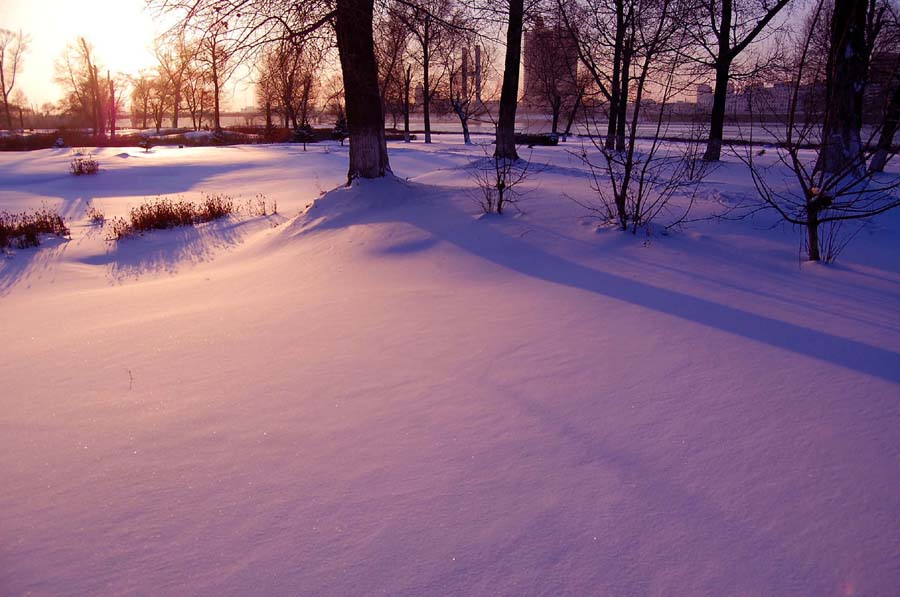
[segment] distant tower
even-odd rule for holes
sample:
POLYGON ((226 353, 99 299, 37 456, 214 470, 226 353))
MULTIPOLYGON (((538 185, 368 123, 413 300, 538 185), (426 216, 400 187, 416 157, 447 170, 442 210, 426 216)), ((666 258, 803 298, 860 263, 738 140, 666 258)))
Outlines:
POLYGON ((468 80, 469 76, 468 63, 469 57, 468 52, 468 48, 463 48, 462 53, 462 64, 461 66, 462 70, 461 75, 462 79, 461 84, 462 92, 462 96, 466 98, 468 97, 468 80))
POLYGON ((713 88, 707 84, 699 84, 696 88, 696 104, 703 107, 710 107, 713 102, 713 88))
POLYGON ((482 102, 482 81, 481 77, 482 73, 481 54, 481 46, 476 44, 475 49, 475 86, 476 98, 479 103, 482 102))

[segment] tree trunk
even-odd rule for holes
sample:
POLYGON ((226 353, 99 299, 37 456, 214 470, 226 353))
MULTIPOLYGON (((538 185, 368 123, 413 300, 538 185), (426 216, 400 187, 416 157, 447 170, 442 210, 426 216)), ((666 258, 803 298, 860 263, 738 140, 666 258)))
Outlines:
POLYGON ((410 133, 409 116, 410 118, 410 94, 412 81, 411 70, 411 66, 407 66, 404 82, 404 107, 403 111, 404 121, 404 140, 407 144, 411 142, 410 133))
POLYGON ((703 157, 705 161, 714 162, 720 160, 723 141, 724 123, 726 112, 728 86, 730 78, 730 62, 720 62, 716 67, 716 80, 714 89, 712 110, 710 120, 710 131, 706 150, 703 157))
POLYGON ((8 100, 4 97, 4 104, 7 123, 8 132, 12 133, 13 129, 12 119, 8 100))
POLYGON ((451 105, 454 111, 457 115, 461 123, 461 126, 464 138, 464 144, 469 145, 471 144, 471 139, 468 124, 468 114, 459 94, 457 94, 456 100, 451 100, 451 105))
POLYGON ((495 157, 513 159, 518 159, 515 142, 515 121, 518 93, 524 6, 524 0, 509 0, 509 19, 507 33, 507 44, 496 137, 495 157))
POLYGON ((887 162, 890 155, 894 137, 900 125, 900 79, 896 83, 891 99, 887 107, 883 124, 875 152, 871 160, 869 168, 871 172, 882 172, 887 162))
POLYGON ((374 0, 337 0, 335 27, 345 92, 346 114, 350 137, 348 184, 356 178, 377 178, 385 176, 390 170, 384 131, 384 118, 378 81, 378 73, 374 50, 373 31, 373 20, 374 0))
POLYGON ((558 133, 559 119, 562 106, 562 98, 558 96, 554 98, 551 107, 552 114, 551 129, 551 133, 555 135, 558 133))
POLYGON ((423 109, 425 136, 424 143, 432 143, 430 120, 430 114, 431 94, 429 64, 430 60, 429 49, 430 40, 429 39, 429 22, 426 16, 424 27, 423 56, 423 109))
POLYGON ((116 129, 117 108, 115 98, 115 90, 114 85, 111 79, 109 71, 107 73, 107 80, 109 96, 109 103, 108 118, 110 134, 110 139, 115 139, 116 129))
POLYGON ((632 49, 632 40, 629 40, 623 49, 622 56, 622 67, 620 75, 621 85, 618 101, 616 121, 616 151, 625 151, 625 140, 627 117, 629 84, 630 82, 630 72, 632 49))
POLYGON ((178 128, 179 119, 179 115, 181 95, 181 85, 180 81, 174 86, 173 97, 173 104, 174 102, 172 117, 172 127, 176 129, 178 128))
POLYGON ((220 88, 215 52, 213 52, 212 67, 212 79, 214 90, 214 132, 221 132, 220 117, 220 88))
POLYGON ((617 128, 617 119, 619 102, 622 53, 622 49, 625 31, 623 8, 623 4, 621 0, 617 0, 616 5, 616 29, 614 46, 613 69, 609 102, 609 110, 607 132, 605 143, 605 149, 611 151, 615 148, 615 136, 617 128))
POLYGON ((563 134, 564 138, 568 138, 570 136, 572 127, 574 123, 578 111, 581 107, 584 93, 583 89, 579 89, 578 93, 577 93, 575 102, 571 110, 568 115, 566 126, 563 134))
POLYGON ((733 5, 732 0, 723 0, 721 4, 722 11, 717 38, 716 77, 710 125, 710 132, 706 150, 703 157, 704 161, 720 161, 728 87, 731 64, 733 57, 731 43, 731 34, 733 15, 733 5))
POLYGON ((12 119, 9 104, 9 91, 6 87, 5 74, 5 68, 0 68, 0 92, 2 92, 3 99, 7 124, 7 128, 11 134, 13 129, 12 124, 12 119))
POLYGON ((826 109, 822 135, 822 143, 817 168, 824 172, 841 173, 859 172, 863 165, 860 131, 862 123, 862 106, 867 73, 865 38, 867 10, 868 3, 863 0, 839 0, 835 2, 831 25, 831 40, 826 77, 826 109))
POLYGON ((808 237, 808 257, 810 261, 820 261, 821 259, 819 244, 819 240, 818 229, 819 227, 818 212, 811 209, 808 213, 807 229, 808 237))

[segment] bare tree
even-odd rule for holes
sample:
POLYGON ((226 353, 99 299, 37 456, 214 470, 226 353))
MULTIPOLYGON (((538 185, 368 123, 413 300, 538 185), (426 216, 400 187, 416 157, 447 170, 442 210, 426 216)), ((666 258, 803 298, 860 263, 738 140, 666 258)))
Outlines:
MULTIPOLYGON (((592 172, 592 187, 597 193, 599 204, 580 203, 606 221, 615 223, 620 229, 634 231, 647 226, 662 213, 672 211, 671 200, 682 194, 688 203, 677 213, 673 213, 669 226, 682 221, 690 210, 697 193, 697 184, 706 172, 696 166, 696 142, 674 147, 663 142, 670 103, 683 89, 685 62, 681 53, 686 39, 679 25, 686 17, 687 4, 668 0, 627 0, 628 5, 623 7, 617 2, 605 7, 612 19, 619 14, 632 15, 626 20, 627 28, 621 36, 624 41, 619 101, 631 110, 618 110, 616 117, 617 135, 620 128, 626 130, 624 149, 610 148, 603 140, 599 123, 587 123, 593 152, 585 146, 578 155, 592 172), (654 135, 644 146, 638 147, 638 126, 646 109, 645 98, 651 84, 658 87, 654 135)), ((581 51, 589 64, 598 65, 608 50, 608 44, 600 42, 596 48, 585 43, 583 38, 581 51)))
POLYGON ((455 37, 455 41, 448 46, 443 58, 448 75, 447 97, 450 107, 460 122, 465 144, 472 144, 469 126, 470 120, 490 114, 482 99, 483 83, 493 72, 493 64, 491 52, 476 45, 479 37, 461 29, 455 37), (472 62, 473 56, 477 53, 479 62, 476 71, 472 62))
POLYGON ((583 90, 579 85, 578 72, 578 50, 576 37, 571 34, 558 14, 546 15, 553 20, 549 25, 545 24, 545 18, 538 17, 533 28, 525 34, 525 66, 526 74, 524 90, 526 103, 549 110, 551 117, 551 133, 555 134, 559 132, 561 114, 571 112, 576 104, 580 103, 583 90))
POLYGON ((10 96, 15 86, 17 76, 21 69, 23 53, 27 50, 29 41, 22 31, 15 32, 5 29, 0 29, 0 92, 2 96, 8 131, 13 131, 13 124, 10 106, 10 96))
POLYGON ((200 130, 203 124, 203 120, 209 110, 212 93, 212 87, 209 76, 205 69, 195 61, 185 72, 183 80, 183 100, 190 116, 194 130, 200 130))
POLYGON ((66 111, 78 117, 82 122, 91 125, 95 136, 101 137, 105 135, 107 123, 109 94, 99 74, 100 69, 94 57, 92 47, 85 38, 78 38, 75 45, 68 45, 63 55, 56 65, 56 80, 63 87, 65 94, 63 101, 66 111))
POLYGON ((204 68, 212 86, 213 116, 213 127, 216 132, 221 131, 221 89, 233 73, 237 64, 232 58, 233 51, 228 39, 228 25, 226 21, 220 20, 213 23, 200 42, 200 48, 197 55, 197 62, 204 68))
POLYGON ((148 106, 149 114, 153 121, 158 134, 161 129, 171 100, 170 82, 167 76, 162 72, 158 72, 150 81, 149 90, 149 101, 148 106))
POLYGON ((495 213, 501 216, 509 205, 516 207, 524 194, 521 188, 535 173, 532 169, 532 164, 530 160, 526 160, 485 155, 482 159, 474 161, 470 166, 470 174, 478 189, 476 199, 483 212, 487 214, 495 213))
POLYGON ((152 75, 146 72, 142 72, 137 76, 132 79, 131 108, 131 114, 132 126, 147 129, 148 120, 150 113, 150 102, 152 82, 152 75))
MULTIPOLYGON (((557 0, 558 14, 570 36, 576 40, 578 55, 590 83, 606 103, 607 124, 604 144, 606 149, 624 151, 628 102, 629 72, 635 44, 634 35, 635 3, 627 0, 557 0)), ((587 83, 581 82, 581 89, 586 91, 587 83)))
MULTIPOLYGON (((149 0, 158 10, 178 14, 181 18, 180 27, 206 32, 208 48, 210 35, 225 27, 229 34, 220 41, 227 42, 227 55, 237 62, 237 56, 245 56, 265 45, 282 40, 298 39, 312 34, 331 24, 335 33, 346 95, 347 115, 351 141, 348 181, 358 178, 375 178, 385 176, 390 170, 384 134, 384 118, 378 84, 378 73, 374 50, 373 29, 374 0, 309 0, 299 5, 295 0, 149 0)), ((218 97, 219 76, 213 81, 214 95, 218 97)), ((206 55, 216 56, 213 51, 206 55)))
POLYGON ((694 8, 695 19, 690 20, 685 30, 693 38, 694 46, 700 50, 694 59, 715 71, 712 109, 710 117, 709 138, 704 158, 708 161, 719 161, 721 153, 729 83, 734 76, 733 68, 738 58, 751 44, 761 39, 761 34, 768 28, 775 17, 789 4, 791 0, 701 0, 694 8))
MULTIPOLYGON (((866 76, 857 52, 865 54, 859 28, 865 26, 866 2, 855 8, 848 3, 836 2, 833 9, 821 0, 814 7, 811 19, 800 40, 798 55, 790 66, 793 77, 787 120, 777 138, 777 163, 768 166, 761 164, 751 145, 738 155, 748 167, 758 192, 758 200, 740 203, 733 210, 739 216, 764 209, 774 210, 785 222, 805 228, 807 257, 812 261, 833 261, 860 227, 877 215, 900 206, 900 176, 878 174, 864 168, 872 150, 861 140, 858 114, 866 76), (828 61, 823 65, 817 56, 816 35, 830 15, 828 61), (821 84, 823 79, 829 81, 823 110, 816 104, 805 100, 810 88, 821 84), (787 168, 792 178, 771 174, 772 168, 787 168), (823 136, 830 130, 830 136, 819 139, 819 127, 830 120, 833 124, 823 127, 823 136), (838 115, 846 116, 847 122, 834 122, 838 115), (848 10, 861 10, 864 15, 848 14, 848 10), (820 149, 816 152, 806 149, 817 145, 820 149)), ((888 149, 887 160, 895 153, 896 149, 888 149)))
POLYGON ((381 91, 384 111, 392 115, 395 129, 398 115, 404 114, 404 80, 408 64, 412 61, 409 52, 409 43, 410 31, 396 10, 387 10, 380 15, 375 37, 375 49, 379 72, 379 87, 381 91))
POLYGON ((308 126, 311 108, 318 85, 318 71, 324 53, 323 49, 309 39, 299 43, 288 43, 282 42, 274 49, 274 79, 281 103, 286 125, 297 129, 301 126, 308 126))
POLYGON ((263 54, 257 70, 257 76, 255 84, 256 99, 259 107, 263 110, 267 135, 270 135, 274 127, 273 120, 273 115, 278 106, 279 99, 278 86, 276 79, 277 58, 273 49, 263 54))
POLYGON ((107 70, 106 90, 107 96, 106 104, 107 108, 107 118, 108 126, 111 138, 115 137, 119 111, 124 107, 129 78, 125 75, 119 74, 113 78, 107 70))
POLYGON ((183 88, 185 76, 201 46, 188 41, 183 30, 174 35, 166 36, 157 41, 156 55, 160 70, 168 79, 166 86, 171 94, 170 105, 172 110, 171 117, 171 124, 172 128, 178 128, 179 118, 183 96, 183 88))
POLYGON ((450 42, 453 26, 452 21, 456 18, 452 10, 451 0, 419 0, 398 5, 393 14, 406 26, 418 49, 414 55, 422 70, 423 110, 425 133, 425 143, 431 143, 432 139, 431 122, 432 102, 442 82, 442 78, 446 73, 442 71, 435 73, 434 69, 443 66, 438 59, 444 50, 443 46, 450 42))

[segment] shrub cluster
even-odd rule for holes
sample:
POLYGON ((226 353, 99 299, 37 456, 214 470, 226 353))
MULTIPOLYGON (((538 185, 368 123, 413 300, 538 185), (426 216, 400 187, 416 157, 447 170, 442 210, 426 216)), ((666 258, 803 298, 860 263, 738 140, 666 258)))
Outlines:
POLYGON ((99 170, 99 163, 91 154, 86 155, 76 154, 70 165, 70 169, 73 175, 79 176, 82 175, 96 174, 99 170))
POLYGON ((174 200, 164 197, 147 202, 131 209, 127 218, 114 218, 111 222, 110 237, 115 240, 148 230, 165 229, 181 226, 189 226, 222 218, 235 212, 234 202, 231 197, 221 194, 205 194, 199 203, 182 200, 174 200))
POLYGON ((62 217, 55 210, 45 207, 32 213, 25 212, 14 214, 4 211, 0 213, 0 248, 6 248, 12 246, 23 248, 39 246, 41 234, 51 234, 61 237, 69 235, 69 230, 62 217))
POLYGON ((273 200, 271 204, 268 203, 264 194, 258 193, 252 200, 248 200, 245 206, 246 213, 251 216, 265 216, 278 214, 277 200, 273 200))
POLYGON ((103 211, 93 205, 89 205, 87 209, 87 214, 89 221, 93 224, 98 224, 103 225, 106 219, 103 211))

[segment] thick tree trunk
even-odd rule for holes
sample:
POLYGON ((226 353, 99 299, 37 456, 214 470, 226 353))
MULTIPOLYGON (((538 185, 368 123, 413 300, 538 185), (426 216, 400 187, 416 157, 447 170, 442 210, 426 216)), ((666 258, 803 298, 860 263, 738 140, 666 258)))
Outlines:
POLYGON ((390 170, 384 131, 384 121, 373 40, 373 0, 338 0, 336 7, 335 29, 345 90, 346 114, 350 137, 348 184, 356 178, 377 178, 385 176, 390 170))
POLYGON ((507 44, 496 137, 495 157, 513 159, 518 159, 515 142, 515 119, 517 106, 524 8, 524 0, 508 0, 509 16, 507 35, 507 44))
POLYGON ((876 150, 871 160, 869 168, 871 172, 882 172, 890 156, 894 137, 900 125, 900 80, 896 81, 893 94, 885 112, 885 116, 876 150))
POLYGON ((719 161, 721 157, 721 150, 723 142, 724 124, 726 113, 728 85, 730 78, 730 62, 722 62, 717 65, 712 110, 710 118, 710 129, 708 142, 703 159, 710 162, 719 161))
POLYGON ((716 66, 716 77, 712 110, 710 124, 710 132, 706 150, 703 157, 704 161, 720 161, 728 87, 731 63, 733 59, 731 43, 733 12, 733 5, 732 0, 722 0, 721 7, 721 21, 718 28, 716 66))
POLYGON ((867 73, 867 54, 865 42, 867 7, 867 0, 839 0, 835 2, 831 25, 831 40, 826 77, 826 110, 822 135, 822 143, 817 168, 825 172, 840 173, 858 172, 864 166, 860 133, 862 122, 862 106, 867 73))

